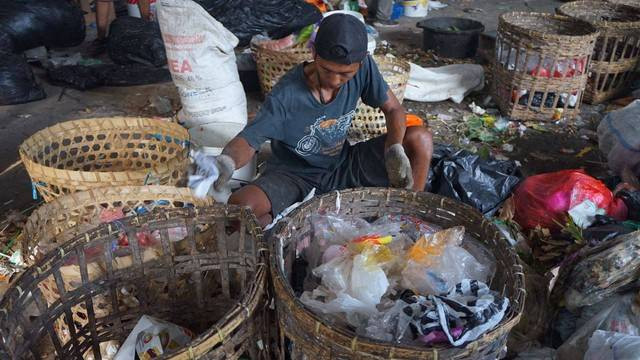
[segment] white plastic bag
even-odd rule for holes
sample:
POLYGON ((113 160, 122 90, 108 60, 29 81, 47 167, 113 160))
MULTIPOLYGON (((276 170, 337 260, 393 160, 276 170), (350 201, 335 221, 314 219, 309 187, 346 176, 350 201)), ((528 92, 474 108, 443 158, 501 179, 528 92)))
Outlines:
POLYGON ((480 90, 484 87, 484 71, 481 65, 473 64, 460 64, 450 65, 434 68, 423 68, 415 64, 411 63, 410 75, 406 89, 405 95, 405 99, 423 102, 437 102, 449 99, 457 103, 461 103, 465 96, 470 92, 480 90))
POLYGON ((366 255, 360 254, 353 258, 353 265, 351 273, 350 289, 350 293, 353 297, 374 308, 379 304, 382 297, 386 292, 389 286, 389 282, 386 275, 381 266, 377 265, 367 264, 367 260, 366 255))
POLYGON ((626 360, 637 360, 640 356, 640 336, 636 336, 613 332, 598 330, 597 329, 589 340, 589 346, 583 360, 601 360, 605 359, 626 360))
MULTIPOLYGON (((239 40, 219 22, 214 19, 196 2, 188 0, 159 0, 157 10, 159 23, 166 49, 168 64, 174 83, 178 88, 183 107, 178 116, 188 129, 200 125, 216 122, 229 122, 243 125, 247 123, 247 114, 246 97, 238 74, 234 49, 239 40)), ((204 146, 223 146, 226 144, 200 143, 204 146)))
POLYGON ((191 332, 177 325, 147 315, 143 315, 126 339, 122 346, 114 358, 114 360, 131 360, 135 358, 136 352, 140 359, 144 360, 154 358, 153 353, 158 357, 165 351, 179 348, 188 344, 194 336, 191 332))
POLYGON ((597 129, 599 146, 600 150, 607 156, 609 168, 618 174, 626 167, 633 171, 634 174, 640 175, 640 100, 635 100, 624 108, 610 112, 602 119, 597 129))

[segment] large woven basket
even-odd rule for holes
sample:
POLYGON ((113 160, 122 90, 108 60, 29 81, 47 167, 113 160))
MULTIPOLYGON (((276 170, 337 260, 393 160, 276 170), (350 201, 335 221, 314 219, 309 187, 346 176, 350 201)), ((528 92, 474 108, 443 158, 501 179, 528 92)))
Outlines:
POLYGON ((580 106, 588 75, 588 67, 598 33, 595 27, 584 21, 550 14, 518 12, 512 12, 500 15, 496 45, 494 88, 494 96, 503 114, 515 119, 524 120, 554 121, 563 118, 571 121, 580 111, 580 106))
MULTIPOLYGON (((355 114, 348 132, 348 137, 350 141, 357 142, 364 141, 387 133, 386 120, 383 112, 379 109, 370 107, 359 101, 355 114)), ((401 104, 404 99, 405 91, 410 72, 410 67, 409 63, 394 57, 384 56, 373 56, 374 59, 383 77, 398 100, 401 104)))
POLYGON ((496 359, 504 349, 509 331, 519 322, 523 309, 525 296, 523 271, 515 253, 496 227, 478 212, 466 205, 437 195, 392 189, 369 188, 348 190, 331 193, 315 199, 299 207, 277 226, 272 237, 271 268, 276 297, 276 304, 280 329, 280 358, 285 360, 285 351, 290 351, 290 359, 496 359), (510 299, 510 306, 501 324, 477 340, 459 348, 444 347, 420 347, 385 343, 361 337, 346 329, 333 326, 307 309, 295 295, 290 283, 292 274, 292 265, 296 256, 296 241, 308 235, 311 231, 306 217, 320 209, 366 218, 374 218, 389 214, 403 214, 415 216, 440 226, 449 227, 460 225, 465 226, 467 233, 489 246, 497 260, 497 270, 490 287, 510 299))
POLYGON ((199 335, 186 346, 164 355, 162 359, 269 359, 264 298, 267 278, 266 251, 259 226, 250 210, 236 207, 216 206, 202 209, 162 209, 146 216, 126 218, 118 226, 106 224, 75 238, 49 253, 39 262, 25 271, 8 290, 0 304, 3 310, 0 316, 0 359, 29 359, 36 358, 79 359, 91 354, 99 360, 101 346, 113 341, 123 342, 142 314, 151 315, 185 327, 199 335), (136 233, 148 231, 158 238, 152 246, 137 240, 136 233), (121 228, 128 234, 129 246, 113 249, 113 243, 119 241, 121 228), (175 229, 181 229, 182 235, 177 237, 175 229), (232 233, 231 228, 239 228, 239 232, 232 233))
POLYGON ((311 50, 306 45, 306 43, 302 43, 282 50, 276 50, 268 49, 258 45, 252 45, 252 50, 254 54, 257 66, 257 71, 262 92, 266 96, 278 82, 283 75, 297 65, 306 61, 313 61, 311 50))
POLYGON ((202 198, 196 198, 189 188, 179 188, 171 186, 148 185, 146 186, 118 186, 93 189, 74 193, 59 197, 49 203, 44 204, 32 213, 25 224, 23 236, 20 244, 22 253, 27 263, 31 265, 42 255, 74 237, 99 225, 101 221, 100 217, 105 212, 121 209, 124 214, 132 212, 140 213, 141 207, 166 208, 200 207, 213 205, 213 201, 210 197, 202 198))
POLYGON ((591 71, 584 98, 586 102, 597 104, 622 94, 628 90, 640 57, 640 8, 600 1, 589 0, 587 1, 577 1, 565 4, 557 9, 560 14, 587 21, 594 25, 601 32, 595 45, 590 69, 591 71))
POLYGON ((20 157, 30 176, 34 187, 46 201, 51 201, 61 195, 101 187, 131 185, 174 185, 180 183, 184 178, 188 164, 189 135, 187 131, 177 124, 164 121, 144 118, 113 117, 68 121, 40 130, 22 143, 19 149, 20 157))

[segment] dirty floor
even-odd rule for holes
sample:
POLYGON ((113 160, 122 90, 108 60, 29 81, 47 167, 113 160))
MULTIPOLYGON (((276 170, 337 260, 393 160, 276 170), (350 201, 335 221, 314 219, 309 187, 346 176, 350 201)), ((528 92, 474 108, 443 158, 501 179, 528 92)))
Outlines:
MULTIPOLYGON (((24 168, 18 162, 18 146, 28 137, 38 130, 66 120, 112 116, 167 116, 157 100, 170 99, 173 110, 179 109, 179 97, 172 83, 118 88, 106 87, 84 92, 55 86, 48 83, 43 69, 35 68, 36 74, 49 97, 41 101, 20 105, 0 107, 0 170, 0 209, 3 213, 11 209, 23 210, 37 204, 32 198, 31 184, 24 168)), ((489 96, 489 83, 484 90, 470 96, 460 105, 449 101, 437 103, 420 103, 405 101, 404 105, 408 110, 429 120, 437 142, 451 143, 506 158, 520 161, 524 175, 562 169, 583 167, 596 176, 605 174, 604 161, 593 138, 595 127, 605 110, 603 106, 597 107, 585 106, 583 116, 574 123, 561 122, 554 124, 524 123, 525 129, 523 136, 510 139, 504 139, 492 144, 484 144, 466 140, 468 128, 464 121, 470 114, 468 104, 472 101, 489 109, 495 108, 489 96)), ((430 12, 429 17, 442 16, 461 16, 483 21, 489 39, 496 33, 498 15, 509 10, 540 11, 551 12, 563 2, 550 0, 523 1, 455 0, 443 0, 449 7, 430 12)), ((436 59, 420 50, 422 39, 421 31, 415 25, 419 19, 402 18, 401 27, 381 31, 381 40, 386 40, 388 44, 382 51, 391 53, 424 66, 442 65, 448 62, 436 59)), ((248 93, 249 113, 254 115, 260 105, 261 99, 260 93, 248 93)), ((491 41, 483 41, 483 52, 491 54, 491 41)))

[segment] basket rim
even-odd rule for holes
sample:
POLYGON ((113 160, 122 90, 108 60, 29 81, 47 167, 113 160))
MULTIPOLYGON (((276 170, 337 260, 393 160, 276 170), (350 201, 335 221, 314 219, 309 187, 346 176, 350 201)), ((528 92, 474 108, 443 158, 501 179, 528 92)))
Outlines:
POLYGON ((32 146, 36 146, 38 142, 37 139, 47 131, 66 132, 71 130, 65 130, 65 126, 79 124, 77 125, 91 124, 95 126, 97 122, 109 120, 110 121, 118 121, 135 120, 135 123, 121 127, 116 126, 104 128, 108 130, 121 129, 132 129, 139 128, 147 130, 148 126, 169 127, 171 130, 182 133, 186 142, 184 146, 188 147, 190 143, 190 139, 188 131, 181 126, 171 122, 149 118, 139 117, 105 117, 65 121, 40 130, 38 131, 22 142, 19 148, 19 154, 26 168, 39 173, 52 172, 57 177, 64 177, 64 174, 71 174, 83 178, 86 183, 105 181, 99 178, 107 176, 110 181, 113 175, 122 174, 127 174, 130 178, 143 179, 148 175, 151 170, 156 170, 163 172, 169 169, 178 169, 173 164, 184 162, 175 155, 170 158, 164 163, 156 163, 149 168, 132 170, 118 171, 91 171, 59 169, 54 167, 44 165, 38 162, 33 161, 29 155, 27 149, 32 146), (86 177, 90 178, 95 177, 95 181, 89 181, 86 177))
POLYGON ((590 23, 599 28, 607 28, 611 27, 626 28, 635 28, 640 27, 640 8, 618 3, 606 1, 586 0, 579 0, 566 3, 557 8, 558 14, 566 16, 581 19, 590 23), (575 9, 594 9, 592 8, 610 9, 618 13, 626 14, 629 13, 634 13, 639 20, 633 21, 597 20, 584 19, 581 15, 570 14, 575 9))
POLYGON ((599 29, 591 23, 582 19, 564 15, 536 12, 513 11, 511 12, 504 13, 499 16, 499 23, 505 25, 515 28, 521 32, 527 33, 533 36, 544 38, 554 38, 565 41, 569 41, 584 38, 595 37, 599 36, 599 29), (555 20, 559 22, 573 23, 577 26, 585 29, 586 33, 574 35, 567 35, 550 32, 546 32, 543 30, 526 28, 516 22, 518 17, 539 18, 546 18, 555 20))
MULTIPOLYGON (((393 193, 411 193, 415 196, 424 196, 436 199, 443 204, 447 202, 455 203, 481 215, 478 211, 468 205, 440 195, 426 192, 417 192, 401 189, 373 187, 369 188, 357 188, 331 192, 317 197, 295 209, 289 216, 280 221, 273 230, 270 241, 270 261, 271 277, 276 289, 276 298, 280 298, 278 288, 284 289, 285 295, 297 308, 293 316, 298 318, 300 312, 314 320, 316 324, 316 334, 320 328, 325 333, 336 333, 343 337, 346 343, 351 343, 356 338, 358 343, 376 346, 383 346, 402 349, 422 353, 455 349, 464 349, 482 341, 503 329, 511 329, 519 322, 523 312, 526 295, 524 273, 517 256, 512 248, 508 247, 509 256, 515 266, 520 268, 513 272, 520 281, 522 288, 516 288, 516 295, 523 295, 523 301, 519 302, 511 317, 502 321, 498 326, 487 332, 481 337, 460 347, 441 345, 428 347, 404 344, 396 344, 359 336, 354 332, 341 327, 333 327, 322 317, 307 308, 295 294, 285 275, 281 266, 279 245, 281 239, 280 234, 289 224, 290 216, 313 207, 317 207, 322 200, 333 196, 346 193, 379 191, 384 192, 389 196, 393 193)), ((507 241, 501 232, 496 228, 496 232, 506 245, 507 241)), ((489 226, 495 227, 491 222, 489 226)), ((512 300, 509 306, 513 306, 512 300)))
MULTIPOLYGON (((249 208, 224 204, 216 204, 207 207, 175 209, 159 209, 148 214, 131 216, 120 220, 140 224, 148 223, 147 219, 156 219, 160 217, 171 219, 171 213, 183 214, 193 218, 200 216, 214 215, 214 211, 223 210, 226 214, 231 208, 247 217, 247 221, 254 224, 256 229, 260 229, 255 235, 257 259, 254 280, 247 278, 247 288, 243 294, 242 299, 234 304, 220 319, 210 326, 208 330, 196 337, 187 345, 160 358, 176 360, 189 360, 196 356, 203 355, 211 351, 214 346, 224 342, 225 338, 244 322, 250 320, 236 321, 239 315, 249 315, 254 313, 259 305, 259 301, 250 302, 262 297, 266 292, 268 269, 269 250, 265 244, 262 231, 254 214, 249 208)), ((65 254, 72 253, 77 247, 90 242, 96 237, 107 236, 118 230, 108 222, 77 236, 61 245, 58 250, 47 253, 36 265, 32 266, 17 276, 7 290, 6 294, 16 291, 20 294, 24 293, 19 285, 22 279, 34 278, 34 273, 39 274, 43 271, 37 264, 60 262, 65 254)), ((3 296, 0 300, 0 308, 6 309, 11 296, 3 296)), ((1 316, 6 317, 8 313, 4 312, 1 316)))

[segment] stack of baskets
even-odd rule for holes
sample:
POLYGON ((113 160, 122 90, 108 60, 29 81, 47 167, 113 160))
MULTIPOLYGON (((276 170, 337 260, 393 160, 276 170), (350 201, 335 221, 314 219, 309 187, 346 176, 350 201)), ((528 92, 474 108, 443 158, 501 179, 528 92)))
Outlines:
POLYGON ((390 189, 371 188, 340 191, 317 198, 299 207, 278 225, 271 240, 271 275, 274 283, 280 335, 281 359, 285 359, 285 351, 290 351, 290 359, 497 359, 504 349, 509 331, 518 323, 523 311, 525 294, 523 270, 513 249, 496 226, 471 207, 437 195, 390 189), (367 219, 388 215, 400 214, 414 216, 443 227, 465 226, 467 233, 489 246, 497 260, 497 270, 490 286, 494 290, 510 299, 510 307, 500 325, 464 347, 439 346, 433 347, 401 345, 381 342, 357 336, 351 330, 330 325, 327 321, 305 308, 292 289, 293 265, 297 255, 298 242, 309 236, 311 231, 307 216, 315 212, 324 210, 367 219))
POLYGON ((578 114, 588 75, 589 64, 598 32, 593 26, 584 21, 549 14, 518 12, 511 12, 500 16, 496 44, 494 91, 495 98, 503 114, 515 119, 524 120, 554 121, 563 118, 570 120, 578 114))
POLYGON ((600 33, 593 52, 591 67, 591 73, 584 98, 586 102, 597 104, 625 93, 634 77, 640 57, 640 7, 633 7, 615 3, 591 0, 570 2, 561 6, 558 10, 560 14, 589 22, 597 28, 600 33))
POLYGON ((164 121, 142 118, 115 117, 70 121, 58 124, 37 132, 21 145, 19 151, 21 159, 31 178, 34 187, 46 201, 51 201, 59 196, 77 191, 109 186, 138 185, 175 185, 184 181, 188 163, 189 136, 187 131, 177 124, 164 121))
MULTIPOLYGON (((261 88, 264 95, 268 94, 283 75, 300 63, 313 60, 311 52, 303 43, 293 47, 277 51, 254 45, 252 49, 256 57, 257 69, 261 88)), ((364 141, 386 133, 386 124, 384 114, 378 109, 371 108, 360 102, 357 107, 349 132, 349 140, 356 142, 364 141)), ((404 95, 409 76, 410 68, 408 63, 399 59, 385 56, 373 56, 382 75, 400 102, 404 100, 404 95)))
POLYGON ((4 296, 0 305, 4 310, 0 316, 0 359, 47 358, 52 355, 60 359, 104 358, 107 344, 124 341, 142 314, 155 316, 192 330, 199 335, 189 344, 162 357, 173 359, 237 359, 244 355, 254 359, 267 359, 268 331, 264 300, 267 277, 266 252, 260 229, 254 216, 249 210, 233 207, 219 206, 201 209, 165 209, 146 215, 122 220, 119 226, 103 225, 76 237, 45 256, 37 265, 26 270, 4 296), (124 233, 128 238, 128 245, 114 248, 112 244, 118 244, 124 233), (227 228, 234 226, 241 230, 234 236, 228 235, 227 228), (36 308, 38 316, 28 316, 36 308))

